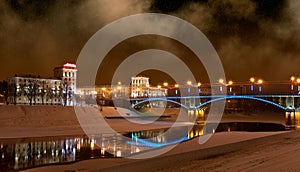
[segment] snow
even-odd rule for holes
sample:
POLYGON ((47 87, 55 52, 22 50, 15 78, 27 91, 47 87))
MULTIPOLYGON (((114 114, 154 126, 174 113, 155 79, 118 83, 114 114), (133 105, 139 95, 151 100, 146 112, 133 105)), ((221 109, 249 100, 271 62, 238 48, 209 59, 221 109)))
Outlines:
MULTIPOLYGON (((198 144, 199 138, 189 140, 178 145, 170 151, 158 157, 143 160, 122 158, 110 159, 97 159, 81 161, 76 163, 64 165, 54 165, 24 170, 28 172, 45 171, 92 171, 96 170, 115 171, 139 171, 137 170, 150 171, 158 170, 167 171, 176 171, 180 170, 187 171, 284 171, 300 171, 300 136, 300 131, 293 131, 291 132, 226 132, 214 134, 208 141, 203 144, 198 144)), ((84 132, 79 123, 73 107, 45 106, 11 106, 0 106, 0 139, 15 138, 74 135, 83 135, 84 132)), ((102 119, 118 132, 144 130, 169 127, 174 123, 166 121, 157 121, 153 123, 145 124, 133 123, 125 119, 105 119, 104 116, 120 116, 115 108, 108 107, 103 107, 102 119)), ((222 121, 263 121, 284 123, 283 114, 273 113, 264 115, 258 114, 224 114, 222 121)), ((81 107, 80 110, 89 114, 85 119, 87 123, 95 124, 95 119, 99 117, 99 110, 95 107, 81 107)), ((175 109, 169 109, 169 111, 165 111, 163 115, 169 115, 178 111, 175 109)), ((164 148, 152 150, 160 152, 164 148)), ((124 112, 121 116, 126 116, 128 112, 124 112)), ((185 123, 181 123, 177 125, 188 125, 185 123)), ((143 153, 136 156, 143 156, 143 153)))

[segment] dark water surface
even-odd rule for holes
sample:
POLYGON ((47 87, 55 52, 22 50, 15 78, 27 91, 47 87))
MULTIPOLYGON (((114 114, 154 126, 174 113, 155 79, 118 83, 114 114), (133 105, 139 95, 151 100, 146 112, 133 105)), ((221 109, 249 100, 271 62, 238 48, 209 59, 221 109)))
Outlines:
POLYGON ((8 139, 0 139, 0 171, 10 171, 19 170, 54 164, 62 164, 71 163, 83 160, 98 158, 117 158, 129 156, 147 150, 188 140, 203 134, 215 132, 221 132, 244 131, 252 132, 267 131, 285 131, 285 126, 280 124, 268 123, 246 122, 229 122, 229 123, 220 123, 216 129, 214 124, 206 124, 204 128, 204 124, 199 124, 192 127, 178 127, 170 129, 159 129, 116 134, 101 134, 89 137, 85 136, 48 137, 36 138, 8 139))

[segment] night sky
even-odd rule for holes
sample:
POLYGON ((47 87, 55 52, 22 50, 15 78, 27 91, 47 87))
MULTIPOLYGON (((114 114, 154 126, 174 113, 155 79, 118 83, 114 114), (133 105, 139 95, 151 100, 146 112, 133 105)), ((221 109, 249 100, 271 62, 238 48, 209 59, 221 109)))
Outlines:
MULTIPOLYGON (((235 0, 152 0, 90 0, 85 1, 65 0, 35 0, 2 0, 0 4, 0 80, 4 79, 15 74, 32 74, 51 77, 53 68, 61 65, 65 62, 75 62, 83 46, 91 36, 105 25, 119 18, 138 13, 149 12, 165 13, 176 16, 188 21, 200 29, 206 35, 218 52, 224 67, 227 78, 236 81, 246 81, 252 76, 261 77, 266 80, 288 80, 291 75, 300 75, 300 2, 296 0, 285 1, 275 0, 245 0, 241 1, 235 0)), ((194 54, 186 47, 180 43, 165 37, 150 35, 144 35, 131 38, 120 43, 109 53, 99 68, 97 84, 105 84, 109 83, 116 67, 128 56, 143 49, 155 48, 165 50, 173 53, 183 60, 191 69, 197 79, 203 82, 207 81, 206 73, 199 61, 194 61, 194 54)), ((142 74, 152 77, 152 84, 169 80, 168 76, 155 71, 147 71, 142 74)))

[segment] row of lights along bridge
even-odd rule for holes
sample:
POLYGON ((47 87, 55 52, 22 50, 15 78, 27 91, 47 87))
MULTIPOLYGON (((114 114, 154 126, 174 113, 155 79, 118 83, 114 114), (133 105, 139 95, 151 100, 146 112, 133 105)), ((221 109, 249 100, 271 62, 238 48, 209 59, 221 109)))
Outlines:
MULTIPOLYGON (((197 90, 200 95, 209 95, 213 93, 216 94, 220 93, 221 94, 227 93, 228 94, 238 95, 257 94, 300 94, 300 78, 293 76, 289 80, 283 81, 265 81, 259 78, 251 77, 248 82, 235 82, 231 80, 227 82, 221 78, 215 83, 209 84, 211 83, 194 83, 191 81, 187 81, 186 84, 173 84, 171 85, 167 82, 157 85, 157 89, 165 89, 166 95, 171 96, 175 96, 180 95, 179 90, 181 91, 186 90, 187 93, 197 90)), ((149 83, 146 87, 150 87, 149 83)))

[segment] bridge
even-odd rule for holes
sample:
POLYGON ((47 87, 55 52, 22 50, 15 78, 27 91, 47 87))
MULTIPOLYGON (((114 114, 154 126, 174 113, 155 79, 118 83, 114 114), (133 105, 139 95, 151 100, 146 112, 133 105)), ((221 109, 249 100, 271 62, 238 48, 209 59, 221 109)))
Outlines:
MULTIPOLYGON (((174 97, 176 96, 162 97, 135 98, 129 99, 133 108, 144 107, 146 106, 157 107, 175 106, 185 108, 188 112, 192 112, 191 114, 195 115, 196 119, 200 119, 205 120, 204 110, 214 102, 222 101, 226 101, 227 104, 231 100, 250 100, 264 103, 268 104, 285 112, 284 116, 286 120, 286 126, 291 128, 300 126, 300 107, 299 103, 300 99, 300 94, 290 95, 278 95, 260 94, 262 95, 255 94, 257 95, 222 95, 192 96, 174 97)), ((195 117, 193 115, 192 119, 195 117)))
MULTIPOLYGON (((168 94, 164 97, 153 97, 149 96, 145 97, 133 97, 129 98, 132 107, 136 108, 148 106, 154 107, 173 106, 181 107, 189 111, 195 111, 196 114, 200 110, 204 110, 212 104, 221 101, 226 101, 225 109, 230 107, 230 104, 234 104, 231 102, 239 102, 249 100, 256 102, 261 102, 272 106, 285 112, 285 117, 291 127, 298 121, 300 125, 300 111, 300 80, 296 82, 287 81, 283 82, 266 82, 262 83, 262 81, 258 82, 234 83, 225 84, 221 83, 213 84, 204 84, 176 86, 172 86, 164 87, 168 90, 168 94)), ((230 109, 238 109, 238 107, 234 106, 230 109)))
MULTIPOLYGON (((300 95, 296 94, 298 95, 222 95, 200 96, 187 96, 179 97, 181 96, 173 97, 175 96, 157 97, 138 98, 134 98, 128 99, 131 101, 132 107, 136 107, 143 104, 147 103, 156 102, 166 102, 174 104, 182 107, 188 110, 193 109, 199 109, 203 107, 207 106, 212 103, 224 100, 239 99, 252 100, 261 102, 269 104, 286 111, 299 111, 300 109, 299 100, 300 102, 300 95)), ((157 106, 161 106, 158 103, 157 106)))

